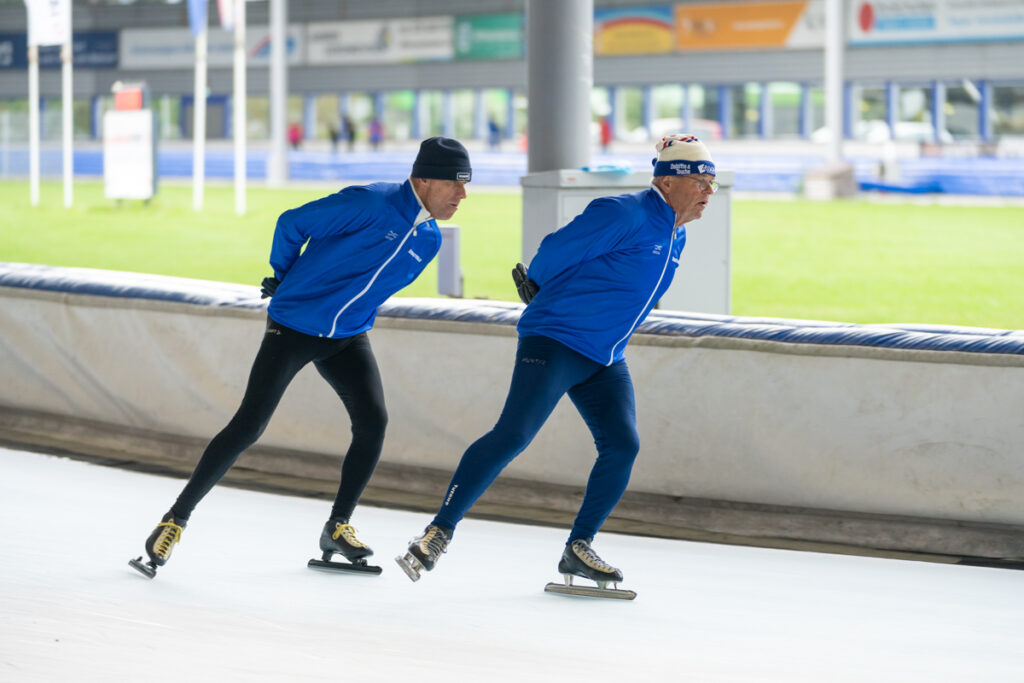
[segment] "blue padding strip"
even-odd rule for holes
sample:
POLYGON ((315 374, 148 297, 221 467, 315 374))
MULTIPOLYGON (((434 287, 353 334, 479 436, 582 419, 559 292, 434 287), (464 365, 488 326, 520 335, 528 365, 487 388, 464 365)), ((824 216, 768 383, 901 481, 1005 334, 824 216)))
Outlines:
MULTIPOLYGON (((638 329, 637 333, 664 336, 737 338, 785 343, 1024 355, 1024 331, 936 325, 863 325, 822 321, 743 317, 670 311, 654 311, 638 329)), ((183 303, 201 306, 264 309, 267 301, 259 299, 258 287, 145 274, 0 262, 0 286, 121 298, 135 298, 183 303)), ((439 320, 515 326, 523 306, 515 303, 480 300, 391 298, 380 309, 380 316, 394 318, 439 320)))
POLYGON ((202 306, 231 307, 254 309, 266 307, 266 301, 260 301, 258 288, 234 284, 137 273, 79 268, 65 268, 44 265, 0 262, 0 286, 119 298, 134 298, 184 303, 202 306))

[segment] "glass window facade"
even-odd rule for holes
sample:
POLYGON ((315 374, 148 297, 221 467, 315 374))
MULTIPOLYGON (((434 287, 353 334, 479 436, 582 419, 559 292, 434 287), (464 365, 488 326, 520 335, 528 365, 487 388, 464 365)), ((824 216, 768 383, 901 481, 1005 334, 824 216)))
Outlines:
POLYGON ((1024 83, 1013 85, 992 85, 992 131, 995 136, 1024 136, 1024 83))

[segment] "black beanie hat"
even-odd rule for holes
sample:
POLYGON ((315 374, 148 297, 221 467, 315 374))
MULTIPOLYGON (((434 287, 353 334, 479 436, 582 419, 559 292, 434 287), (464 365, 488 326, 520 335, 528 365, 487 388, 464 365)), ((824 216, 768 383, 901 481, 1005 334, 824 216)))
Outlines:
POLYGON ((456 140, 439 136, 426 139, 421 144, 420 149, 412 168, 411 177, 461 181, 471 181, 472 172, 468 152, 464 146, 456 140))

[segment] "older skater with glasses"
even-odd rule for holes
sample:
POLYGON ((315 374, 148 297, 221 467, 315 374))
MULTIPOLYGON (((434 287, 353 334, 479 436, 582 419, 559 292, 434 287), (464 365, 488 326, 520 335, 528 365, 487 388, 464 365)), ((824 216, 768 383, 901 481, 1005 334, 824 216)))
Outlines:
POLYGON ((432 570, 450 542, 458 523, 509 462, 528 446, 564 394, 568 394, 593 435, 598 451, 581 505, 557 567, 570 585, 573 575, 596 581, 600 587, 623 580, 621 571, 601 559, 592 547, 593 539, 624 493, 639 446, 632 380, 624 357, 631 335, 670 286, 686 237, 685 224, 700 218, 716 188, 714 164, 705 145, 693 135, 664 136, 657 144, 651 188, 639 192, 595 199, 577 218, 544 238, 528 269, 518 263, 513 274, 521 299, 527 304, 518 324, 519 342, 507 400, 495 426, 465 451, 432 522, 397 561, 414 582, 423 570, 432 570))

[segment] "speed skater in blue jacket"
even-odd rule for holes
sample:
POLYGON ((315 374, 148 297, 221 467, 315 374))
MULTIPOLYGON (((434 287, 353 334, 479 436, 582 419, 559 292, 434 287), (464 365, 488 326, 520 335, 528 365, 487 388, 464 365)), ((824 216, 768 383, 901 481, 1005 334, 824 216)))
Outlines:
POLYGON ((435 137, 422 142, 409 178, 402 183, 384 182, 348 188, 283 213, 277 221, 270 257, 274 275, 263 280, 262 294, 270 299, 266 330, 238 410, 227 426, 210 441, 182 492, 145 543, 149 561, 133 560, 131 565, 151 578, 166 562, 196 506, 231 467, 242 452, 256 442, 265 429, 288 385, 300 369, 311 362, 341 399, 351 419, 352 438, 341 468, 341 479, 331 512, 319 539, 325 565, 336 552, 348 559, 347 569, 362 569, 373 550, 357 538, 349 519, 379 460, 388 419, 380 375, 367 333, 373 325, 379 305, 417 277, 438 252, 442 240, 436 220, 450 220, 465 197, 472 171, 466 147, 454 139, 435 137))
POLYGON ((599 452, 558 567, 569 583, 574 575, 597 581, 600 587, 623 580, 621 571, 603 561, 591 547, 592 540, 624 493, 639 446, 633 386, 624 355, 629 338, 669 287, 686 240, 685 224, 700 218, 716 186, 714 165, 704 144, 692 135, 673 134, 658 141, 651 188, 639 192, 595 199, 577 218, 544 238, 528 269, 518 263, 513 274, 521 299, 527 304, 518 324, 519 341, 511 383, 504 407, 494 428, 466 449, 448 487, 438 514, 397 562, 414 581, 422 570, 431 570, 450 542, 457 524, 508 463, 528 446, 564 394, 568 394, 593 435, 599 452))

